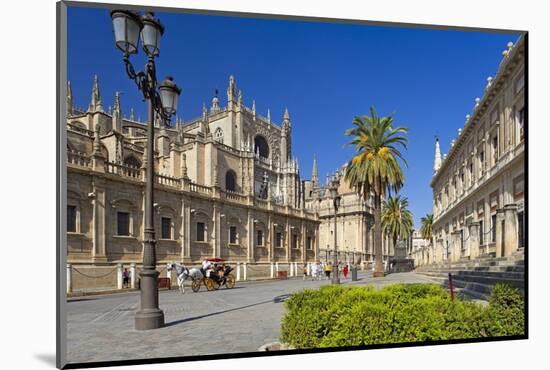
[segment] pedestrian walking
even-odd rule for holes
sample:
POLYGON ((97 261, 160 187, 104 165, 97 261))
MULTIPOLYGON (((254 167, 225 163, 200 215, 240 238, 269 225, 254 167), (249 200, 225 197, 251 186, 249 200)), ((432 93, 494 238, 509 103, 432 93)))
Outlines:
POLYGON ((323 267, 321 263, 317 263, 316 280, 320 280, 322 279, 323 267))
POLYGON ((313 263, 311 267, 311 279, 312 281, 315 280, 317 272, 317 264, 315 263, 313 263))
POLYGON ((343 269, 342 271, 343 273, 344 278, 347 279, 348 274, 349 270, 349 266, 346 264, 343 269))
POLYGON ((330 278, 332 267, 330 262, 325 265, 325 271, 326 279, 329 280, 330 278))
POLYGON ((307 277, 308 267, 307 269, 307 264, 304 264, 303 269, 303 280, 305 281, 307 277))
POLYGON ((128 268, 125 268, 122 274, 123 282, 123 288, 129 288, 129 273, 127 269, 128 268))

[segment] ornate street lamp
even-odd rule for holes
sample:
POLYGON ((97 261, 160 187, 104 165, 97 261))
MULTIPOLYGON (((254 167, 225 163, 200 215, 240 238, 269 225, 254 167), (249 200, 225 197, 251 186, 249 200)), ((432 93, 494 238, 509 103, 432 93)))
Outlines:
POLYGON ((340 280, 338 274, 338 263, 337 240, 337 211, 339 207, 341 197, 338 195, 339 179, 338 175, 335 175, 332 180, 329 188, 334 208, 334 254, 332 270, 332 278, 331 280, 332 284, 340 284, 340 280))
POLYGON ((145 216, 143 262, 143 268, 140 274, 141 279, 140 292, 140 307, 135 316, 135 329, 140 330, 154 329, 164 326, 164 312, 159 308, 158 299, 158 277, 159 273, 156 269, 156 246, 154 223, 154 126, 155 113, 166 123, 170 122, 171 116, 176 112, 178 96, 182 93, 170 76, 157 88, 156 68, 154 58, 160 54, 160 39, 164 31, 162 24, 155 18, 153 13, 149 12, 142 16, 128 10, 113 10, 111 14, 115 39, 115 44, 123 53, 123 59, 128 76, 135 82, 148 104, 147 155, 145 203, 145 216), (148 58, 144 71, 136 72, 129 59, 130 55, 137 53, 141 33, 142 47, 148 58))

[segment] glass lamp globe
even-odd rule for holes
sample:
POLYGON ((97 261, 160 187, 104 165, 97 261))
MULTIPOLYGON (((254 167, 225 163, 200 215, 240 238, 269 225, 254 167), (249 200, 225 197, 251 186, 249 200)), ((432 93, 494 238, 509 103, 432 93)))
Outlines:
POLYGON ((173 82, 173 78, 169 75, 159 86, 160 97, 163 108, 167 115, 174 115, 177 109, 178 98, 181 93, 181 89, 173 82))
POLYGON ((150 57, 155 57, 159 55, 160 51, 160 40, 162 35, 164 31, 164 27, 162 25, 158 20, 154 18, 154 13, 148 12, 140 19, 143 24, 143 28, 141 30, 142 47, 146 54, 150 57))
POLYGON ((112 20, 116 46, 126 55, 137 53, 140 32, 143 27, 143 25, 139 17, 134 12, 123 10, 114 10, 110 12, 112 20))

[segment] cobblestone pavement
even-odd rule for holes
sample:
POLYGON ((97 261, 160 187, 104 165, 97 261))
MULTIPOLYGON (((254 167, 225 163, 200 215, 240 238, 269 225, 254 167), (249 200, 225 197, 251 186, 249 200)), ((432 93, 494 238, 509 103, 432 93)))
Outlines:
MULTIPOLYGON (((280 332, 280 321, 284 312, 283 302, 290 294, 305 288, 315 288, 331 282, 298 279, 239 282, 230 290, 223 287, 213 292, 207 292, 203 286, 200 292, 194 293, 188 288, 183 296, 178 290, 161 291, 159 295, 160 308, 164 311, 166 324, 163 328, 147 331, 134 331, 134 314, 139 304, 139 293, 135 292, 75 298, 67 302, 67 359, 69 363, 78 363, 146 358, 246 352, 256 351, 263 344, 278 341, 280 332)), ((383 278, 372 278, 370 274, 359 272, 359 281, 341 280, 344 285, 359 285, 372 284, 378 287, 396 283, 433 282, 429 278, 411 273, 391 274, 383 278)))

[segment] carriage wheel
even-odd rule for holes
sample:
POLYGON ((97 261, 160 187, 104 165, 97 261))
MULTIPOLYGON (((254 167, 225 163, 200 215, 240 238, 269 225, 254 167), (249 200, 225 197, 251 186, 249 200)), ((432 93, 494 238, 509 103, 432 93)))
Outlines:
POLYGON ((234 287, 235 283, 235 279, 233 275, 231 274, 229 274, 226 279, 226 284, 225 284, 228 289, 232 289, 234 287))
POLYGON ((219 282, 213 279, 211 279, 212 281, 214 290, 218 290, 220 286, 219 282))
POLYGON ((200 289, 201 284, 201 280, 199 279, 193 279, 192 282, 192 291, 194 292, 198 292, 200 289))
POLYGON ((210 278, 206 278, 205 283, 206 287, 208 291, 211 291, 215 289, 214 286, 214 281, 210 278))

